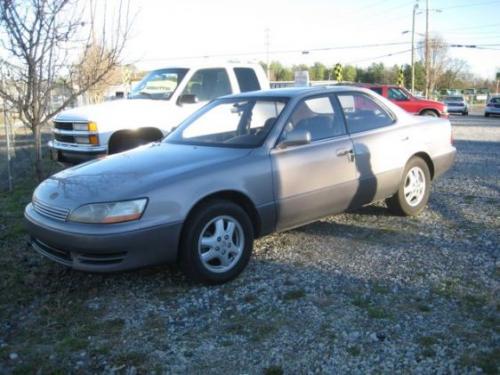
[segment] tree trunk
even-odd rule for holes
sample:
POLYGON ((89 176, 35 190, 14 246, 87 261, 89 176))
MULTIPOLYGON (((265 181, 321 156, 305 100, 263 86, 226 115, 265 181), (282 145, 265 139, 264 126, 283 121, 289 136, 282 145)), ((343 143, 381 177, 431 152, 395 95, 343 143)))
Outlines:
POLYGON ((42 148, 41 129, 41 125, 39 124, 33 124, 34 133, 35 141, 35 168, 36 176, 38 181, 41 182, 44 178, 42 159, 42 148))

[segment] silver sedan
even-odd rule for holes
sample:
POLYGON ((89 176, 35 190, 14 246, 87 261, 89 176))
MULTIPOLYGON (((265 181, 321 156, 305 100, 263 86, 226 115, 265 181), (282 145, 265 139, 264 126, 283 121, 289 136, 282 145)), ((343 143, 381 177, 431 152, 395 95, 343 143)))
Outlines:
POLYGON ((385 199, 389 210, 399 215, 417 215, 426 207, 433 180, 451 167, 455 156, 449 120, 411 116, 387 100, 368 90, 351 87, 322 87, 271 90, 224 97, 210 103, 187 119, 163 141, 67 169, 43 181, 34 192, 32 201, 24 211, 33 249, 56 262, 84 271, 105 272, 129 269, 177 260, 186 274, 196 280, 207 283, 225 282, 237 276, 249 262, 255 238, 303 225, 327 216, 385 199))

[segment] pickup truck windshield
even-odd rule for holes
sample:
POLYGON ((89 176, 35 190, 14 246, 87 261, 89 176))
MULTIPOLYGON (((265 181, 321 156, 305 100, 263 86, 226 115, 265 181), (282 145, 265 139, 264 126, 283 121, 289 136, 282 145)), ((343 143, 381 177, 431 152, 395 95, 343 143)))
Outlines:
POLYGON ((168 100, 171 96, 189 69, 161 69, 152 71, 145 76, 131 91, 129 95, 129 99, 145 99, 168 100))
POLYGON ((276 122, 286 103, 286 99, 271 99, 261 98, 259 99, 244 99, 215 102, 207 107, 201 114, 189 120, 168 136, 164 141, 168 143, 226 147, 241 147, 250 148, 260 146, 276 122))

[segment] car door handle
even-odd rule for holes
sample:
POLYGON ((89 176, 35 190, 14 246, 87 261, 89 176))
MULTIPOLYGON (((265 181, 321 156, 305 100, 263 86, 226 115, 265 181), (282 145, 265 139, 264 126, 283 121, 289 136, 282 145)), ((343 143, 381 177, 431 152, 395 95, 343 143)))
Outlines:
POLYGON ((351 149, 339 149, 337 150, 336 151, 336 155, 339 156, 344 156, 349 154, 353 152, 353 150, 351 149))
POLYGON ((353 160, 354 162, 354 153, 353 149, 339 149, 337 150, 336 151, 336 155, 340 157, 348 155, 348 161, 352 162, 353 160))

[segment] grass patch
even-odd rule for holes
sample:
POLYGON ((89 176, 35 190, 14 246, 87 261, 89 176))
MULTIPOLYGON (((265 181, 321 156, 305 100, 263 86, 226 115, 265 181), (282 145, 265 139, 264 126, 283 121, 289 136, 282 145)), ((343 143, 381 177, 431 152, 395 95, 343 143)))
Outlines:
POLYGON ((390 318, 390 314, 384 309, 380 307, 374 306, 369 306, 367 309, 367 313, 370 318, 375 319, 383 319, 390 318))
POLYGON ((357 346, 351 346, 347 348, 347 352, 351 355, 355 357, 359 356, 361 353, 361 349, 357 346))
POLYGON ((426 348, 430 347, 438 342, 437 338, 436 338, 432 336, 422 336, 417 339, 418 344, 423 347, 427 347, 426 348))
POLYGON ((460 360, 460 365, 464 367, 476 367, 481 368, 482 371, 487 374, 498 374, 500 366, 500 348, 497 348, 491 351, 472 354, 468 353, 462 356, 460 360))
POLYGON ((286 301, 291 301, 300 299, 304 298, 306 294, 304 290, 302 289, 298 289, 296 290, 292 290, 287 292, 283 295, 282 299, 286 301))
POLYGON ((284 374, 284 371, 281 366, 277 365, 273 365, 269 367, 268 367, 263 370, 263 374, 266 375, 280 375, 284 374))

